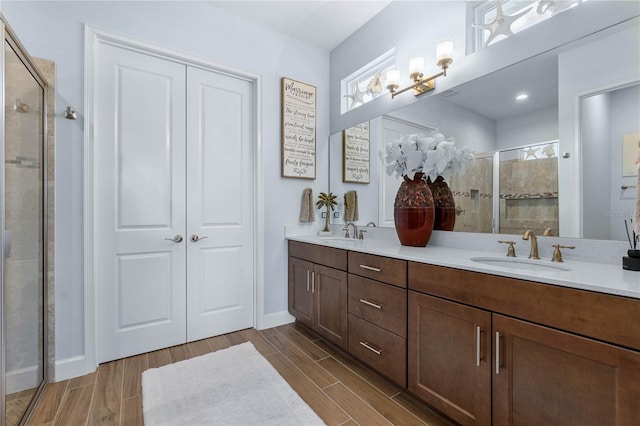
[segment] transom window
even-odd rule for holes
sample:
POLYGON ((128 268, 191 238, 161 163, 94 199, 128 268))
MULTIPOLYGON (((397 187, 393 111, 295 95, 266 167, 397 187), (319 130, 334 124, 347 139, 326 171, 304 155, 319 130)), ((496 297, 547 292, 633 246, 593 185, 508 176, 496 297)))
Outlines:
POLYGON ((490 0, 482 3, 474 8, 472 28, 474 31, 475 51, 499 41, 560 13, 578 5, 587 0, 540 0, 536 1, 526 0, 490 0))
POLYGON ((341 108, 341 113, 343 114, 389 92, 386 86, 386 72, 395 66, 395 49, 390 50, 358 70, 341 81, 341 93, 342 97, 341 108))

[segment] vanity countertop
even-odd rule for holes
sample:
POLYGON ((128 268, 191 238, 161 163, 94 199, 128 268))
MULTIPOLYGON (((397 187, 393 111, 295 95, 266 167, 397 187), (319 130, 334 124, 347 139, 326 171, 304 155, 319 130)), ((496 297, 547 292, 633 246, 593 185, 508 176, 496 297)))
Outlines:
MULTIPOLYGON (((357 240, 353 239, 325 238, 314 235, 293 235, 286 238, 290 240, 382 256, 488 274, 585 290, 633 298, 640 299, 640 272, 623 270, 621 265, 616 265, 574 261, 566 261, 559 264, 572 270, 521 270, 484 264, 472 261, 472 258, 485 257, 498 258, 505 257, 505 252, 499 252, 468 250, 438 246, 414 247, 403 246, 397 241, 374 239, 357 240)), ((541 259, 535 262, 554 264, 548 259, 541 259)))

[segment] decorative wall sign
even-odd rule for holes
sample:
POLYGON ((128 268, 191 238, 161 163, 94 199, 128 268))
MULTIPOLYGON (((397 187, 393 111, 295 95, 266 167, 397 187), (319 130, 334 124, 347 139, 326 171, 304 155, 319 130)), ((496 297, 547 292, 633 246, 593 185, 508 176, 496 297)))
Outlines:
POLYGON ((640 159, 640 132, 635 134, 623 135, 623 164, 622 169, 624 177, 638 176, 638 169, 639 165, 635 162, 640 159))
POLYGON ((343 131, 343 182, 366 183, 370 183, 370 130, 368 121, 349 128, 343 131))
POLYGON ((287 177, 311 179, 316 179, 316 87, 297 81, 283 77, 281 90, 282 94, 282 141, 281 145, 282 159, 282 176, 287 177))

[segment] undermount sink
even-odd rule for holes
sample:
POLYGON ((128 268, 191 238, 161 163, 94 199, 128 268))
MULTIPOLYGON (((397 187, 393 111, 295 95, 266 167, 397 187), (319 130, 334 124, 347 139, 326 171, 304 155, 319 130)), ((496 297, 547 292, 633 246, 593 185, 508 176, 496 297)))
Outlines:
POLYGON ((474 257, 469 260, 486 265, 525 271, 569 271, 573 269, 567 266, 542 260, 521 259, 510 257, 474 257))
POLYGON ((358 241, 362 241, 360 240, 351 238, 337 237, 320 237, 320 241, 322 241, 328 244, 339 245, 349 246, 353 246, 357 245, 358 241))

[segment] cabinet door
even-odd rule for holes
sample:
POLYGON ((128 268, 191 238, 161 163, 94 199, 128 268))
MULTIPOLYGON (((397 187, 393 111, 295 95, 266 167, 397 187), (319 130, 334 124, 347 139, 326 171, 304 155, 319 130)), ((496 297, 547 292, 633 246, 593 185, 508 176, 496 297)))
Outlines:
POLYGON ((310 327, 313 327, 313 296, 311 283, 314 265, 312 263, 293 257, 289 257, 289 290, 288 294, 289 300, 289 312, 300 322, 310 327))
POLYGON ((315 330, 327 339, 346 350, 347 348, 347 273, 345 272, 319 265, 314 265, 315 275, 312 284, 312 288, 315 298, 315 330))
POLYGON ((494 348, 497 358, 493 378, 493 404, 494 422, 498 425, 635 425, 640 424, 640 353, 514 319, 493 314, 494 348))
POLYGON ((491 393, 490 344, 491 313, 418 293, 409 290, 408 315, 408 386, 409 390, 431 405, 463 425, 489 425, 491 421, 491 393))

